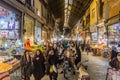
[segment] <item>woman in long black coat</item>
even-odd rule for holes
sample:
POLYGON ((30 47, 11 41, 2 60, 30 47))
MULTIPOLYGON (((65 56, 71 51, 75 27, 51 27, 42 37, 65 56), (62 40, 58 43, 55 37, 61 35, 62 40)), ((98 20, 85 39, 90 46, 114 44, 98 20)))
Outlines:
POLYGON ((78 63, 81 62, 81 52, 79 48, 80 47, 76 45, 76 51, 77 57, 75 61, 75 62, 76 67, 78 63))
POLYGON ((58 60, 58 59, 57 55, 56 55, 54 50, 52 49, 50 50, 49 51, 47 59, 48 59, 47 62, 48 60, 47 70, 48 71, 46 71, 49 76, 50 80, 57 80, 58 75, 57 70, 57 66, 56 68, 58 60), (54 65, 54 68, 52 72, 51 71, 51 67, 52 69, 54 65))
POLYGON ((37 50, 35 55, 33 59, 33 68, 34 66, 33 71, 33 75, 35 79, 36 80, 41 80, 41 77, 42 79, 45 74, 45 63, 44 65, 45 60, 43 55, 41 51, 39 50, 37 50))
POLYGON ((31 58, 29 52, 30 51, 25 51, 24 54, 21 59, 21 63, 20 61, 21 65, 22 76, 24 79, 25 80, 30 80, 30 77, 32 73, 32 63, 31 58))

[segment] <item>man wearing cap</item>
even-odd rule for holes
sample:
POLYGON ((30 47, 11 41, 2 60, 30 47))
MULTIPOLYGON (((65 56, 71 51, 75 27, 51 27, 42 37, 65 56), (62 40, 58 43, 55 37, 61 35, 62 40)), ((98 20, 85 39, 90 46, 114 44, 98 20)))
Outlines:
POLYGON ((113 70, 120 70, 120 51, 117 55, 118 56, 114 58, 109 62, 111 63, 109 63, 113 70))

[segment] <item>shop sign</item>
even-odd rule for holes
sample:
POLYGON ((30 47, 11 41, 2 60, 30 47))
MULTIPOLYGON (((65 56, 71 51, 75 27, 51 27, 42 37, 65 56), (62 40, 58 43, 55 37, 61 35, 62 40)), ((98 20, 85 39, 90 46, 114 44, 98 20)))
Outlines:
POLYGON ((4 37, 8 39, 15 39, 19 38, 20 34, 21 33, 17 30, 0 30, 0 38, 4 38, 4 37))
POLYGON ((0 38, 14 39, 16 39, 20 37, 20 21, 16 19, 18 18, 16 17, 20 17, 16 15, 17 14, 5 8, 0 6, 0 38))
POLYGON ((2 17, 6 17, 7 15, 7 9, 4 8, 0 6, 0 19, 2 17))

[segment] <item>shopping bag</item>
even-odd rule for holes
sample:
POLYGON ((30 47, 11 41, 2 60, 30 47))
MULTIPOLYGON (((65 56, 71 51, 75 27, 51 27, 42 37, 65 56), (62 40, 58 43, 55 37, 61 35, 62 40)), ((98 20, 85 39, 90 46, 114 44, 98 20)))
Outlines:
POLYGON ((56 74, 57 73, 57 69, 55 65, 53 65, 53 70, 56 74))
POLYGON ((50 68, 50 73, 53 73, 54 69, 53 70, 53 65, 51 65, 50 68))

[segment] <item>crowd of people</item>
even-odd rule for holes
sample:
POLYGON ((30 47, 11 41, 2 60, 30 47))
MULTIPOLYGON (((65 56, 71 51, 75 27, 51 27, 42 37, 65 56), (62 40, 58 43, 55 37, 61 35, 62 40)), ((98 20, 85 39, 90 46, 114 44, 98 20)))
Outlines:
MULTIPOLYGON (((39 51, 41 50, 36 50, 36 52, 34 53, 30 51, 26 50, 24 53, 24 54, 21 59, 21 66, 22 78, 25 80, 30 80, 31 75, 33 75, 35 80, 41 80, 45 75, 45 74, 49 76, 50 80, 57 80, 58 74, 58 69, 61 64, 62 68, 64 65, 65 60, 68 60, 71 68, 74 70, 77 68, 77 64, 81 61, 81 52, 79 48, 79 45, 75 45, 78 43, 72 41, 66 42, 50 43, 49 43, 46 45, 44 45, 46 48, 44 52, 39 51)), ((63 72, 62 70, 61 74, 63 72)))
MULTIPOLYGON (((46 45, 44 45, 46 48, 44 52, 39 51, 41 50, 35 50, 37 51, 33 53, 33 52, 26 50, 24 53, 24 54, 21 59, 21 66, 22 78, 25 80, 30 80, 31 75, 33 75, 35 80, 40 80, 46 75, 48 75, 50 80, 57 80, 58 76, 58 69, 61 64, 62 68, 64 69, 63 67, 65 64, 64 65, 65 60, 69 61, 69 63, 70 67, 74 70, 77 69, 77 65, 80 61, 81 63, 81 51, 84 51, 84 49, 87 53, 91 51, 90 45, 88 44, 81 44, 74 41, 65 41, 67 42, 50 43, 49 43, 46 45)), ((120 70, 120 52, 117 52, 115 47, 112 47, 110 59, 110 62, 109 63, 113 70, 120 70)), ((62 74, 64 70, 61 72, 62 74)))

